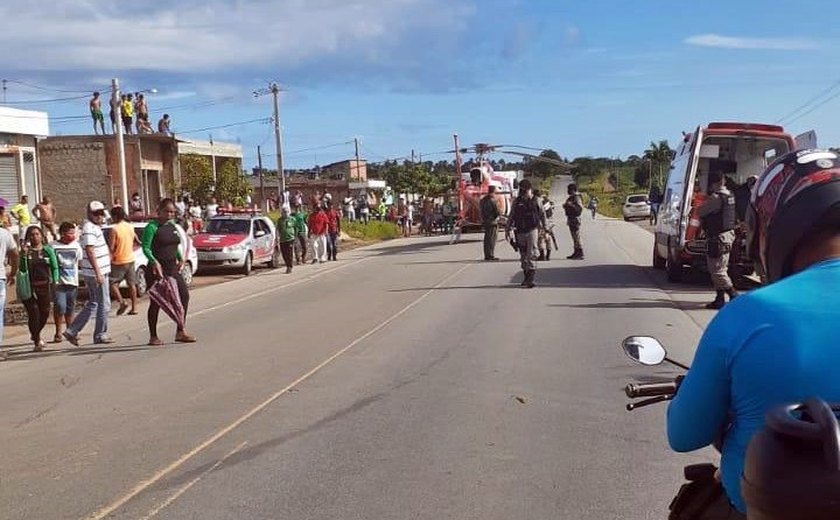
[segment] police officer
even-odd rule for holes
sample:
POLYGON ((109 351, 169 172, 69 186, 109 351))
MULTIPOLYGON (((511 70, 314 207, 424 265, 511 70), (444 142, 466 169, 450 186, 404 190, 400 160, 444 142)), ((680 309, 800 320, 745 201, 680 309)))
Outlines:
POLYGON ((500 213, 495 198, 496 187, 493 183, 488 186, 488 193, 481 199, 480 206, 481 217, 484 230, 484 261, 498 261, 499 259, 495 257, 495 249, 498 238, 498 224, 500 213))
POLYGON ((506 240, 510 240, 510 231, 515 230, 516 243, 519 249, 521 265, 524 275, 522 286, 528 288, 533 288, 536 269, 536 264, 534 260, 537 244, 538 230, 546 225, 544 214, 541 210, 539 201, 534 196, 530 180, 526 179, 519 183, 519 194, 513 202, 505 233, 506 240))
POLYGON ((567 189, 568 196, 563 206, 567 219, 567 224, 569 228, 573 243, 574 251, 571 255, 567 256, 567 259, 582 260, 585 258, 580 239, 581 216, 583 209, 582 197, 577 191, 577 187, 575 183, 570 183, 567 189))
MULTIPOLYGON (((535 261, 545 261, 550 259, 550 246, 546 232, 547 225, 538 229, 537 244, 537 249, 539 254, 535 261)), ((544 208, 542 198, 542 194, 540 190, 534 190, 533 193, 534 198, 538 203, 544 219, 548 224, 548 216, 544 208)))
POLYGON ((701 224, 706 236, 706 250, 707 266, 716 294, 715 300, 705 306, 709 309, 721 309, 725 304, 725 296, 729 295, 730 301, 738 295, 728 274, 729 259, 735 237, 734 230, 736 226, 736 201, 732 193, 725 187, 723 173, 712 169, 709 174, 709 197, 698 209, 698 214, 701 219, 701 224))

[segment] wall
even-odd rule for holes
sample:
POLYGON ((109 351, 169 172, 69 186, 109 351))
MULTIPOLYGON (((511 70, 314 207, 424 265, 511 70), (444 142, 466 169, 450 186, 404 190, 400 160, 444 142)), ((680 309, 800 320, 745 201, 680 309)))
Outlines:
POLYGON ((43 196, 51 196, 56 207, 59 220, 79 220, 84 217, 86 205, 92 200, 98 200, 108 203, 111 199, 111 182, 106 164, 106 146, 101 142, 92 142, 88 139, 58 138, 51 138, 38 143, 43 196))

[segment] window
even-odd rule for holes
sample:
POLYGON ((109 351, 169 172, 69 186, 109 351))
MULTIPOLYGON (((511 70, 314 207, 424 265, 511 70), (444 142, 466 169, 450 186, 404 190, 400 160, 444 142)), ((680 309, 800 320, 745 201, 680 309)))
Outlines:
POLYGON ((628 197, 627 202, 630 203, 643 203, 648 201, 648 199, 647 195, 635 195, 628 197))
POLYGON ((207 228, 207 232, 213 234, 223 234, 246 235, 250 232, 250 220, 215 218, 209 221, 207 228))

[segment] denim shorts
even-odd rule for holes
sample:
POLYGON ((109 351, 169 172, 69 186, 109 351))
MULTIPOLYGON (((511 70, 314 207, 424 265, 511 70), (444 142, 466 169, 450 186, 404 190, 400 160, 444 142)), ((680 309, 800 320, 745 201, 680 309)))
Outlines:
POLYGON ((77 287, 68 285, 57 285, 54 290, 54 302, 57 313, 58 312, 62 315, 66 315, 72 313, 75 307, 78 289, 77 287))

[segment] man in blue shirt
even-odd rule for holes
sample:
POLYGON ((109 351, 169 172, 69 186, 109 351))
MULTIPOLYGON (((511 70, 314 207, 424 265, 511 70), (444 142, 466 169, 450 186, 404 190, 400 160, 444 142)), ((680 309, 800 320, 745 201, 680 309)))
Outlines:
POLYGON ((723 309, 709 325, 699 344, 692 366, 668 410, 668 440, 675 451, 692 451, 710 445, 722 436, 721 481, 728 504, 715 506, 717 513, 702 518, 742 518, 747 508, 739 490, 747 446, 753 434, 763 427, 765 412, 774 407, 816 396, 830 402, 840 402, 840 345, 837 338, 840 318, 840 158, 834 152, 809 150, 787 154, 780 158, 763 173, 753 190, 748 218, 751 246, 767 275, 770 285, 736 300, 723 309))

